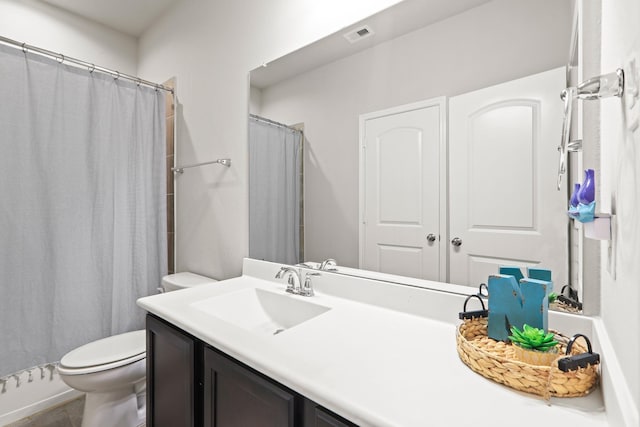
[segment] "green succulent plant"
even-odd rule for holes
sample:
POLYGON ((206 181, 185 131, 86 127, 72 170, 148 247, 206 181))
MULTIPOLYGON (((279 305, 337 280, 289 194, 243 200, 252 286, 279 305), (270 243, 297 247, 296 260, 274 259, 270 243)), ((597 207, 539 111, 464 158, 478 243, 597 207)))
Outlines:
POLYGON ((548 302, 551 303, 555 302, 557 300, 558 296, 555 292, 551 292, 548 297, 548 302))
POLYGON ((523 348, 535 350, 543 352, 547 352, 556 347, 558 343, 554 338, 554 334, 550 332, 545 334, 544 330, 532 327, 524 323, 522 331, 513 325, 511 328, 511 334, 509 338, 513 343, 523 348))

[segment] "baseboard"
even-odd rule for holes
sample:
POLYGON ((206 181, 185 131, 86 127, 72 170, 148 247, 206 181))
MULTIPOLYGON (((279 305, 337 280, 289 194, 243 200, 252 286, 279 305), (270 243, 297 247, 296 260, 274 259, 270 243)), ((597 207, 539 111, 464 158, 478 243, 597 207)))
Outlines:
POLYGON ((19 375, 19 383, 17 378, 11 378, 4 386, 0 394, 0 426, 4 426, 35 414, 46 409, 80 397, 83 393, 70 388, 61 380, 57 372, 47 373, 43 378, 38 374, 33 376, 29 382, 28 373, 24 372, 19 375))

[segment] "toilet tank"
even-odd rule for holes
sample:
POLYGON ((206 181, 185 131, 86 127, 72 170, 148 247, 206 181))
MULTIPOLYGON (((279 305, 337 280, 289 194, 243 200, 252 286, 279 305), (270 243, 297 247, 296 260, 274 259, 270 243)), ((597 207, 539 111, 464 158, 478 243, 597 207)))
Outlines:
POLYGON ((163 277, 161 283, 163 291, 166 292, 198 286, 217 282, 217 280, 189 272, 182 272, 178 273, 172 274, 163 277))

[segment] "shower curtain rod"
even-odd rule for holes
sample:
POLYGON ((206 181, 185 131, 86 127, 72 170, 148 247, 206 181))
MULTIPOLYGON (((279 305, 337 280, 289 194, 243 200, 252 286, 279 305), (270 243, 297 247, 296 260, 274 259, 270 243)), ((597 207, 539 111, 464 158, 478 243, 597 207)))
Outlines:
POLYGON ((139 85, 143 85, 154 88, 157 90, 163 90, 173 94, 175 92, 172 88, 156 83, 152 82, 114 70, 81 60, 58 53, 53 52, 45 49, 23 43, 1 36, 0 37, 0 42, 17 47, 22 49, 25 54, 32 51, 42 55, 54 58, 60 63, 69 62, 87 68, 89 72, 98 71, 110 75, 116 80, 120 78, 132 81, 139 85))
POLYGON ((251 114, 249 114, 250 118, 270 124, 280 127, 286 128, 293 131, 300 131, 300 129, 297 129, 293 127, 280 123, 257 115, 251 114))

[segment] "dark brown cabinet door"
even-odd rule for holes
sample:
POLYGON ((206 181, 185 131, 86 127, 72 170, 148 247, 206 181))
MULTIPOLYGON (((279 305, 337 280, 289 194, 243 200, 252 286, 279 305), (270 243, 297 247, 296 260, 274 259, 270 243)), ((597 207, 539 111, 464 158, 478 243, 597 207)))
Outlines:
POLYGON ((197 401, 198 389, 197 355, 201 352, 199 343, 189 335, 153 316, 147 315, 147 425, 155 427, 195 427, 200 425, 198 410, 199 405, 197 401))
POLYGON ((322 407, 309 400, 305 400, 305 427, 357 427, 356 425, 334 414, 322 407))
POLYGON ((237 362, 210 348, 205 347, 204 352, 204 427, 294 427, 296 423, 296 401, 301 399, 282 387, 260 376, 237 362))

